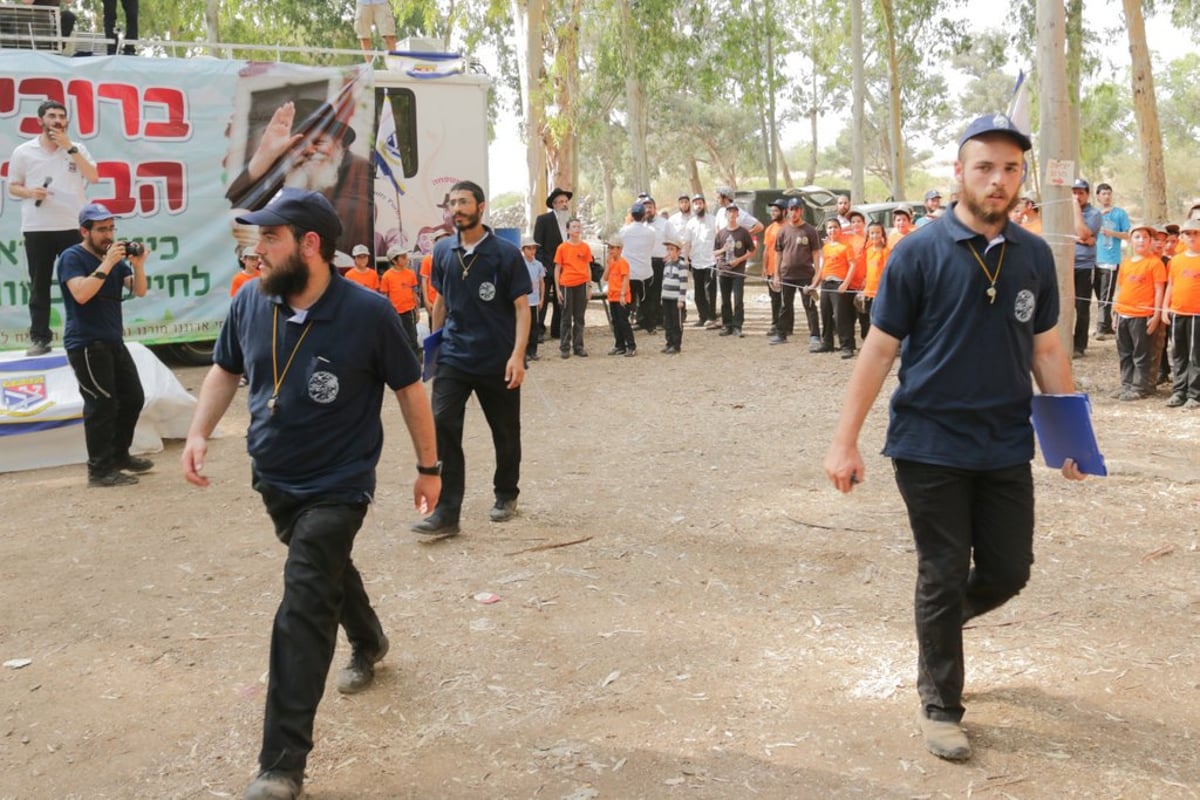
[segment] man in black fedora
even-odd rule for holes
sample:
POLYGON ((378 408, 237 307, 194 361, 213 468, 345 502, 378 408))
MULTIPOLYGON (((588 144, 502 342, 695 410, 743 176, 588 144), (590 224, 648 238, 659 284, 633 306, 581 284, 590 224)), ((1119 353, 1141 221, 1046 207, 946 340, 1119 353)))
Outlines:
MULTIPOLYGON (((537 217, 534 226, 533 238, 539 243, 536 257, 538 261, 545 265, 552 265, 558 248, 566 238, 566 226, 570 216, 569 203, 573 196, 572 192, 556 186, 545 201, 549 211, 537 217)), ((551 282, 547 280, 546 295, 539 309, 538 331, 539 341, 543 341, 546 330, 545 321, 548 308, 554 307, 550 325, 550 334, 553 339, 560 338, 560 313, 559 300, 551 282)))

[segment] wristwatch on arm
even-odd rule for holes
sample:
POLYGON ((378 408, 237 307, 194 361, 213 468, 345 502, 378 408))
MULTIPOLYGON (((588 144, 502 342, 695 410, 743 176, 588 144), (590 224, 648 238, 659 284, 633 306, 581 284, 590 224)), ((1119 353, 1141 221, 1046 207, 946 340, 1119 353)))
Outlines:
POLYGON ((442 463, 440 460, 429 466, 417 465, 417 470, 420 475, 436 476, 440 476, 442 472, 442 463))

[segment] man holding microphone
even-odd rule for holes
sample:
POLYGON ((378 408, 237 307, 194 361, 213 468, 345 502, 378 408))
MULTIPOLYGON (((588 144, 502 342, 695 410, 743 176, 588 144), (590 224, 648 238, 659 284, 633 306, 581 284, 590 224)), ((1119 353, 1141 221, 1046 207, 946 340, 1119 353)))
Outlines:
POLYGON ((10 159, 8 184, 10 196, 22 200, 22 227, 30 280, 30 344, 26 354, 30 356, 44 355, 50 351, 50 288, 54 263, 61 253, 79 242, 79 229, 74 220, 85 202, 84 191, 85 183, 97 183, 99 176, 96 164, 84 146, 72 142, 67 133, 68 118, 65 105, 49 99, 39 106, 37 113, 42 130, 38 137, 18 146, 10 159))

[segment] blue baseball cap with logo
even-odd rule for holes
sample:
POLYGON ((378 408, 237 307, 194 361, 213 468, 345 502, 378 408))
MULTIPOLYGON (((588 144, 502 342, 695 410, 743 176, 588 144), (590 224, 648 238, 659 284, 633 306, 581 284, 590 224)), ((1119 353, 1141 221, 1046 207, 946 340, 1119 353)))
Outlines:
POLYGON ((1029 137, 1021 131, 1007 115, 997 113, 982 116, 975 119, 965 130, 958 143, 960 148, 969 140, 988 134, 998 133, 1007 135, 1025 151, 1032 150, 1032 143, 1029 137))
POLYGON ((268 226, 295 225, 303 230, 317 233, 325 241, 335 241, 342 234, 342 225, 331 203, 323 194, 292 187, 285 187, 278 192, 264 208, 236 217, 237 222, 248 225, 268 226))
POLYGON ((95 202, 91 202, 84 206, 79 213, 79 223, 80 227, 84 227, 86 223, 91 223, 118 218, 115 214, 102 204, 95 202))

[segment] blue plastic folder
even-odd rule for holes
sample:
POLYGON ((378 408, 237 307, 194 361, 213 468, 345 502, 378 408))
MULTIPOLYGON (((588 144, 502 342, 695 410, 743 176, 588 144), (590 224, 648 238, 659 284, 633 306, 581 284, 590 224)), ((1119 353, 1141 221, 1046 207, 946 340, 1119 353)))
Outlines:
POLYGON ((423 381, 429 381, 434 377, 442 340, 442 329, 440 328, 426 336, 422 343, 423 349, 423 370, 422 375, 423 381))
POLYGON ((1087 394, 1039 394, 1032 397, 1032 421, 1047 467, 1060 468, 1067 457, 1073 459, 1082 473, 1106 477, 1107 473, 1103 457, 1099 450, 1091 420, 1090 402, 1087 394))

